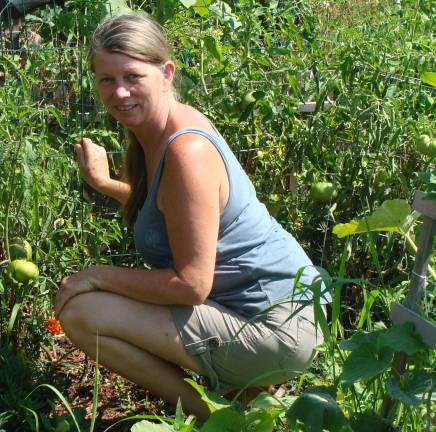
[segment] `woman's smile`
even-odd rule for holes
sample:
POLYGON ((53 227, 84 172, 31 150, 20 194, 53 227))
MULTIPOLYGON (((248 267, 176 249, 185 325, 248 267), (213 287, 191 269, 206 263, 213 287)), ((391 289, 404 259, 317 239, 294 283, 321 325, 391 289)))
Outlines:
POLYGON ((164 90, 164 77, 160 67, 120 53, 101 52, 95 56, 94 66, 97 88, 102 101, 109 113, 125 126, 129 128, 134 128, 150 122, 159 110, 164 90))

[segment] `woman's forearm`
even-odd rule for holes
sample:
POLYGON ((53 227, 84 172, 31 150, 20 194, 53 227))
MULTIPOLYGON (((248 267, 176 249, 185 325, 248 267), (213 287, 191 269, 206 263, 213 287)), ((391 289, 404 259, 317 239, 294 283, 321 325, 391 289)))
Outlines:
POLYGON ((105 265, 100 265, 88 269, 92 285, 98 290, 106 291, 125 296, 139 301, 156 304, 200 304, 205 300, 211 289, 211 283, 199 280, 188 280, 177 274, 175 270, 171 268, 163 269, 134 269, 105 265))
POLYGON ((130 185, 124 182, 118 180, 110 179, 97 187, 96 188, 99 192, 112 198, 113 198, 119 202, 124 205, 127 201, 130 195, 131 190, 130 185))

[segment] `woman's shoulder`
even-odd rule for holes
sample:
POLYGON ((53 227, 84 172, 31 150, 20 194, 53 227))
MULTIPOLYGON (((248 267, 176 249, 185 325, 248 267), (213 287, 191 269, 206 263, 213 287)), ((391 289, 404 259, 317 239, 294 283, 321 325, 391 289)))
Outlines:
POLYGON ((210 120, 202 113, 193 107, 192 106, 180 103, 177 103, 177 106, 173 115, 173 121, 172 130, 174 134, 181 130, 188 129, 196 129, 213 134, 216 134, 216 131, 210 120))

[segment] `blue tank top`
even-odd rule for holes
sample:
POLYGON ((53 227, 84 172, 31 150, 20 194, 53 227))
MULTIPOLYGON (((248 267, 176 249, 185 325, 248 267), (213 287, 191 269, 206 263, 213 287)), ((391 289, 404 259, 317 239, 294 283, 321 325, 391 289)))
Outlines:
POLYGON ((257 199, 254 187, 235 156, 222 136, 197 128, 184 128, 170 136, 157 167, 145 201, 138 213, 134 226, 134 238, 136 247, 147 263, 156 268, 166 268, 173 267, 173 260, 163 215, 157 206, 157 193, 163 169, 166 150, 173 140, 182 134, 195 133, 207 138, 216 148, 223 159, 229 180, 229 194, 228 203, 221 213, 213 285, 209 298, 232 309, 245 316, 252 316, 278 300, 293 295, 293 301, 306 301, 311 299, 310 291, 303 292, 293 289, 294 281, 299 268, 305 267, 299 281, 309 286, 318 273, 299 244, 268 212, 265 206, 257 199))

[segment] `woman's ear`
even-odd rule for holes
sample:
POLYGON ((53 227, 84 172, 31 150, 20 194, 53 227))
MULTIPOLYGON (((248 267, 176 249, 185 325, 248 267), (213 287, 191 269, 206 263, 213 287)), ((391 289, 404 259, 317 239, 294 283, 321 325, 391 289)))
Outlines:
POLYGON ((162 65, 162 70, 164 77, 164 90, 166 91, 172 89, 172 84, 175 76, 176 68, 175 64, 173 61, 169 60, 162 65))

